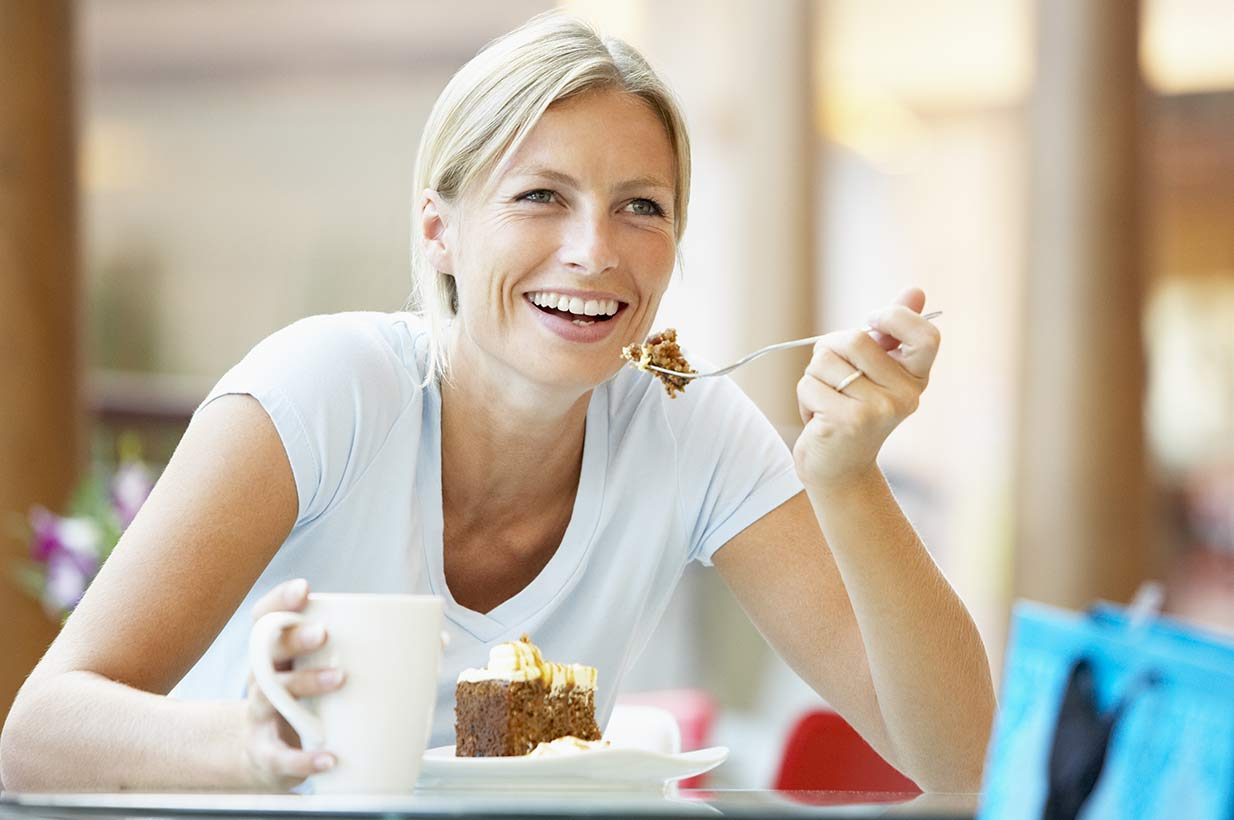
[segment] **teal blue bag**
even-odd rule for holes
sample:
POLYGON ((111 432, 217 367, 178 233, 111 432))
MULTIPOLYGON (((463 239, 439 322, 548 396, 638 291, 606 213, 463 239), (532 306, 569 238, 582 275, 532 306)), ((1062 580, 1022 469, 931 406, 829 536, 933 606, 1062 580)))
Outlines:
POLYGON ((1234 820, 1234 643, 1166 618, 1132 619, 1123 609, 1103 604, 1084 615, 1027 603, 1015 606, 998 716, 988 756, 979 818, 990 820, 1022 818, 1037 820, 1135 820, 1139 818, 1178 818, 1182 820, 1234 820))

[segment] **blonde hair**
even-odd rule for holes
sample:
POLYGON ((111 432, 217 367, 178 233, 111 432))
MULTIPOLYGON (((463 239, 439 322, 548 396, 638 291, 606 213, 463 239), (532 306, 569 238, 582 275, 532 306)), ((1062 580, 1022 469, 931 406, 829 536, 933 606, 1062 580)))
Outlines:
MULTIPOLYGON (((586 23, 557 12, 547 12, 490 43, 456 73, 436 101, 422 134, 415 169, 414 197, 426 189, 434 190, 448 201, 455 201, 492 173, 514 153, 552 103, 590 91, 614 89, 639 97, 662 121, 675 156, 674 229, 678 241, 685 229, 690 179, 689 143, 683 117, 672 93, 635 49, 619 39, 604 37, 586 23)), ((457 290, 454 276, 434 270, 423 253, 420 214, 413 214, 412 269, 414 284, 411 307, 429 320, 429 363, 426 382, 444 375, 448 364, 443 340, 444 325, 457 313, 457 290)))

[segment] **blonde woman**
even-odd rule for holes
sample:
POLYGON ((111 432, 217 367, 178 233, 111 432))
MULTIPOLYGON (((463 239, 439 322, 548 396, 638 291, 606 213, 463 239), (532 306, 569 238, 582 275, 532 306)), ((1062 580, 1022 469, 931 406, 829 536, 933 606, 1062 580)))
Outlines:
MULTIPOLYGON (((925 297, 912 291, 871 318, 884 343, 858 331, 832 334, 819 343, 796 391, 805 427, 791 454, 744 395, 728 380, 701 380, 674 400, 648 375, 621 366, 620 347, 649 334, 686 222, 690 175, 688 135, 674 99, 637 52, 555 14, 535 20, 491 45, 455 75, 435 105, 420 146, 414 217, 419 312, 345 314, 304 319, 261 342, 221 380, 199 408, 156 490, 16 700, 0 744, 0 775, 9 789, 287 788, 336 763, 330 751, 304 752, 248 678, 244 648, 253 615, 303 607, 307 591, 429 592, 444 596, 451 640, 443 661, 433 744, 450 743, 454 680, 462 667, 483 665, 489 646, 530 632, 550 657, 597 666, 603 683, 597 707, 603 725, 623 676, 651 634, 687 562, 713 563, 774 649, 887 758, 927 790, 976 790, 994 705, 987 660, 973 622, 898 508, 874 461, 885 438, 917 405, 938 346, 937 330, 918 315, 925 297)), ((294 672, 292 691, 310 697, 346 685, 345 668, 294 672)), ((303 627, 284 636, 283 660, 320 646, 327 636, 303 627)))

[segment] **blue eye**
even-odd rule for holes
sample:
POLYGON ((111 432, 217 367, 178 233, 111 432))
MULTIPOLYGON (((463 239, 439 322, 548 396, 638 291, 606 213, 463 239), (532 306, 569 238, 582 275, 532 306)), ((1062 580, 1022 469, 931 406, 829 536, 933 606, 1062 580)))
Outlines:
POLYGON ((527 192, 519 196, 518 199, 537 203, 547 204, 552 202, 555 196, 553 192, 545 189, 539 189, 527 192))
POLYGON ((653 200, 645 198, 639 198, 630 202, 628 206, 635 215, 650 216, 664 216, 664 210, 658 203, 653 200))

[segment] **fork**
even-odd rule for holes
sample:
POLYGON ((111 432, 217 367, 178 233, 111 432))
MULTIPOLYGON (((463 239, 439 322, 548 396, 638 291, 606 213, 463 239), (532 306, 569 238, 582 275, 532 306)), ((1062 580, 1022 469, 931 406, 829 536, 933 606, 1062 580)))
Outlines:
MULTIPOLYGON (((730 365, 707 373, 684 373, 650 365, 645 366, 648 370, 688 379, 707 378, 725 375, 742 366, 768 353, 812 344, 823 338, 825 334, 816 336, 774 344, 759 349, 749 354, 730 365)), ((942 310, 925 313, 922 318, 932 320, 942 315, 942 310)), ((873 329, 866 327, 867 332, 873 329)))

